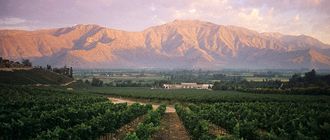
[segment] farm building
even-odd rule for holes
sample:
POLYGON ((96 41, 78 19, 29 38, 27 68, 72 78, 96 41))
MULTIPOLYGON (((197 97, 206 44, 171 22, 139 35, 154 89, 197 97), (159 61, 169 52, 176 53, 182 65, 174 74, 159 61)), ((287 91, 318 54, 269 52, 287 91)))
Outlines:
POLYGON ((168 89, 208 89, 213 87, 213 84, 205 84, 189 83, 183 83, 179 84, 165 84, 164 83, 163 88, 168 89))

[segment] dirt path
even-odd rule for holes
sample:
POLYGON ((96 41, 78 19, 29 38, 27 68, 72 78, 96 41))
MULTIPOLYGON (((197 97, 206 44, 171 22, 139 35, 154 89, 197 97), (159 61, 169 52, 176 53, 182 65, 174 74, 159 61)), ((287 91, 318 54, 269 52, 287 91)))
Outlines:
POLYGON ((72 83, 77 82, 74 80, 63 84, 60 85, 62 86, 67 86, 72 83))
POLYGON ((121 140, 125 137, 127 133, 132 132, 137 128, 138 124, 144 120, 145 116, 141 116, 137 118, 128 124, 125 125, 118 130, 117 129, 116 133, 112 133, 106 134, 102 136, 101 136, 99 140, 121 140))
POLYGON ((163 118, 162 118, 160 126, 160 130, 156 132, 156 134, 151 138, 154 140, 190 140, 189 136, 185 128, 180 120, 178 116, 175 112, 171 112, 164 114, 163 118))
MULTIPOLYGON (((122 98, 120 98, 108 97, 108 99, 112 101, 114 103, 128 103, 126 104, 130 105, 134 103, 147 104, 142 102, 130 100, 122 98)), ((175 112, 175 110, 173 106, 168 106, 167 105, 166 110, 165 112, 167 113, 171 112, 175 112)), ((153 109, 155 109, 159 107, 159 104, 149 103, 152 105, 153 109)))
MULTIPOLYGON (((187 131, 186 130, 180 119, 175 111, 175 108, 172 106, 167 106, 165 113, 161 121, 160 128, 160 130, 155 133, 152 138, 154 140, 190 140, 190 138, 187 131)), ((112 101, 114 103, 126 103, 129 105, 136 103, 147 104, 144 102, 142 102, 120 98, 108 97, 108 99, 112 101)), ((158 108, 159 104, 157 104, 151 103, 154 109, 158 108)))
POLYGON ((225 129, 218 126, 214 124, 209 122, 209 130, 210 134, 211 134, 215 136, 223 136, 228 135, 227 131, 225 129))

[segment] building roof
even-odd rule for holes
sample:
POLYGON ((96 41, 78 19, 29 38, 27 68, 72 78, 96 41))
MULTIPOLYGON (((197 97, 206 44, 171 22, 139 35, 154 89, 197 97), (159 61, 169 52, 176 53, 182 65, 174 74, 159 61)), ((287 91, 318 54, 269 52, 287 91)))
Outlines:
POLYGON ((197 83, 181 83, 181 85, 197 85, 197 83))

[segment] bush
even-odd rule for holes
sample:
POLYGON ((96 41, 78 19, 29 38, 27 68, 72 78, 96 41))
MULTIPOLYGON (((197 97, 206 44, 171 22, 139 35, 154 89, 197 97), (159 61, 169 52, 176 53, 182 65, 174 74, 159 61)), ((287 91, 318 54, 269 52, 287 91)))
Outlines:
MULTIPOLYGON (((130 139, 135 139, 135 136, 137 137, 137 139, 145 140, 150 138, 154 132, 155 133, 159 128, 159 126, 161 119, 161 118, 165 113, 166 107, 167 106, 163 104, 159 106, 155 111, 151 111, 148 113, 144 122, 138 125, 138 127, 135 132, 136 133, 130 133, 126 135, 125 139, 129 140, 130 139)), ((149 107, 151 106, 146 106, 149 107)))
POLYGON ((97 78, 93 78, 92 81, 91 85, 94 86, 98 87, 102 87, 103 85, 103 81, 97 78))
POLYGON ((128 133, 124 139, 125 140, 139 140, 138 135, 137 137, 136 133, 128 133))
POLYGON ((158 126, 153 124, 154 123, 141 123, 143 124, 139 124, 137 130, 136 129, 136 134, 139 139, 146 140, 150 138, 153 133, 157 131, 159 127, 158 126))

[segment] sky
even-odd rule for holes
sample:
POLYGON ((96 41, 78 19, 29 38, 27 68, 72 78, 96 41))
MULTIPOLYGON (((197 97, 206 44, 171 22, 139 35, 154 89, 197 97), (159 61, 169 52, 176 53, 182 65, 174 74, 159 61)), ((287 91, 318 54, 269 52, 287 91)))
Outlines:
POLYGON ((170 22, 176 19, 194 19, 211 22, 221 25, 234 25, 243 27, 260 32, 279 32, 284 34, 297 35, 308 35, 318 39, 325 43, 330 44, 330 0, 0 0, 0 29, 16 29, 33 30, 47 28, 54 28, 72 26, 78 24, 96 24, 107 27, 129 31, 141 31, 151 26, 163 24, 170 22))

